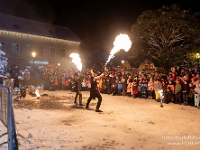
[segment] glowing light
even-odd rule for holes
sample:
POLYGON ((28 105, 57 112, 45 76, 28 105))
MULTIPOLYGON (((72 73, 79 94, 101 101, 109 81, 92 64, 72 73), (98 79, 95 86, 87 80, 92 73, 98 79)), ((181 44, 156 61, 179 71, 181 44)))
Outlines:
POLYGON ((54 42, 59 42, 66 43, 74 45, 78 44, 77 45, 81 44, 80 43, 80 42, 71 41, 55 38, 49 37, 37 35, 31 34, 29 34, 17 32, 12 31, 0 30, 0 35, 4 35, 14 37, 23 38, 27 39, 28 37, 28 39, 41 40, 49 41, 54 42))
POLYGON ((76 66, 79 71, 83 70, 82 69, 82 65, 81 60, 79 56, 80 55, 76 53, 72 53, 68 56, 72 58, 72 61, 76 66))
POLYGON ((44 65, 46 65, 50 63, 47 61, 41 61, 35 60, 37 61, 30 61, 30 64, 34 64, 33 63, 35 64, 44 65))
POLYGON ((38 89, 36 89, 35 93, 38 99, 39 97, 40 99, 40 95, 38 89))
POLYGON ((114 54, 115 54, 121 50, 122 48, 125 52, 129 51, 129 50, 131 47, 132 43, 128 35, 124 34, 121 34, 116 37, 114 42, 113 43, 114 46, 110 53, 110 54, 106 63, 107 64, 110 60, 110 59, 114 58, 114 54))
POLYGON ((32 57, 36 57, 36 52, 32 52, 31 55, 32 53, 32 57))

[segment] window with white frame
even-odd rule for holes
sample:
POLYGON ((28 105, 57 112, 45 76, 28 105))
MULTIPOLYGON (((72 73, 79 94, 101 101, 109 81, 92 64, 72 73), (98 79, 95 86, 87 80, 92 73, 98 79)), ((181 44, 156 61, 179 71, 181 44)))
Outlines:
POLYGON ((61 50, 61 58, 65 58, 65 50, 61 50))
POLYGON ((51 48, 50 51, 50 55, 51 57, 55 57, 56 52, 54 48, 51 48))
POLYGON ((15 43, 12 43, 12 54, 17 55, 19 54, 19 44, 15 43))
POLYGON ((0 42, 0 50, 5 51, 4 48, 4 42, 0 42))
POLYGON ((37 55, 41 56, 44 56, 44 47, 39 47, 39 54, 37 55))
POLYGON ((25 51, 26 56, 30 56, 31 55, 32 47, 31 45, 26 45, 26 53, 25 51))

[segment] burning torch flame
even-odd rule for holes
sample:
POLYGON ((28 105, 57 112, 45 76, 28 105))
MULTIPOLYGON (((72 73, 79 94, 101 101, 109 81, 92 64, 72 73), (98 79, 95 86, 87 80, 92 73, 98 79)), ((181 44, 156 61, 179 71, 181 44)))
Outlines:
POLYGON ((75 53, 71 53, 69 57, 73 58, 72 59, 72 61, 76 66, 79 71, 81 71, 82 70, 82 66, 81 59, 80 60, 79 54, 75 53))
POLYGON ((114 46, 110 53, 109 57, 106 63, 107 64, 110 60, 110 59, 114 58, 114 54, 118 52, 122 49, 126 51, 125 52, 129 51, 129 50, 131 47, 132 43, 128 35, 124 34, 121 34, 116 37, 114 42, 113 43, 114 46))
POLYGON ((40 95, 38 89, 36 89, 35 93, 37 98, 40 98, 40 95))

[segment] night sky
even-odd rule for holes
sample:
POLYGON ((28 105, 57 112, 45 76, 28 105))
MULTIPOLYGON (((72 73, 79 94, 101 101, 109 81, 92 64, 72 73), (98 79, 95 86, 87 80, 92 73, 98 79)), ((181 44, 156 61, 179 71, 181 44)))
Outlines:
POLYGON ((129 34, 132 26, 136 21, 137 17, 145 10, 154 10, 158 9, 163 5, 169 5, 173 3, 181 5, 184 9, 191 9, 199 12, 200 8, 197 0, 189 0, 185 2, 182 0, 117 0, 0 0, 0 12, 12 15, 34 20, 38 21, 45 22, 68 27, 80 38, 81 42, 81 51, 88 52, 94 50, 101 50, 109 53, 113 46, 113 42, 115 38, 118 34, 123 33, 129 34))

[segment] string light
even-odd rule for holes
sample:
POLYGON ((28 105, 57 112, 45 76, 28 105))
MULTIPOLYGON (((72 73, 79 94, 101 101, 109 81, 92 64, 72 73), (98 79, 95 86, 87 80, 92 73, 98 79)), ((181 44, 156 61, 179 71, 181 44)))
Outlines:
POLYGON ((37 35, 30 34, 17 32, 12 31, 0 30, 0 35, 5 35, 12 36, 20 38, 26 38, 24 39, 30 38, 28 39, 33 39, 38 40, 36 39, 40 40, 44 40, 54 42, 59 42, 66 43, 74 45, 78 45, 81 43, 79 42, 71 41, 60 39, 49 37, 37 35))

